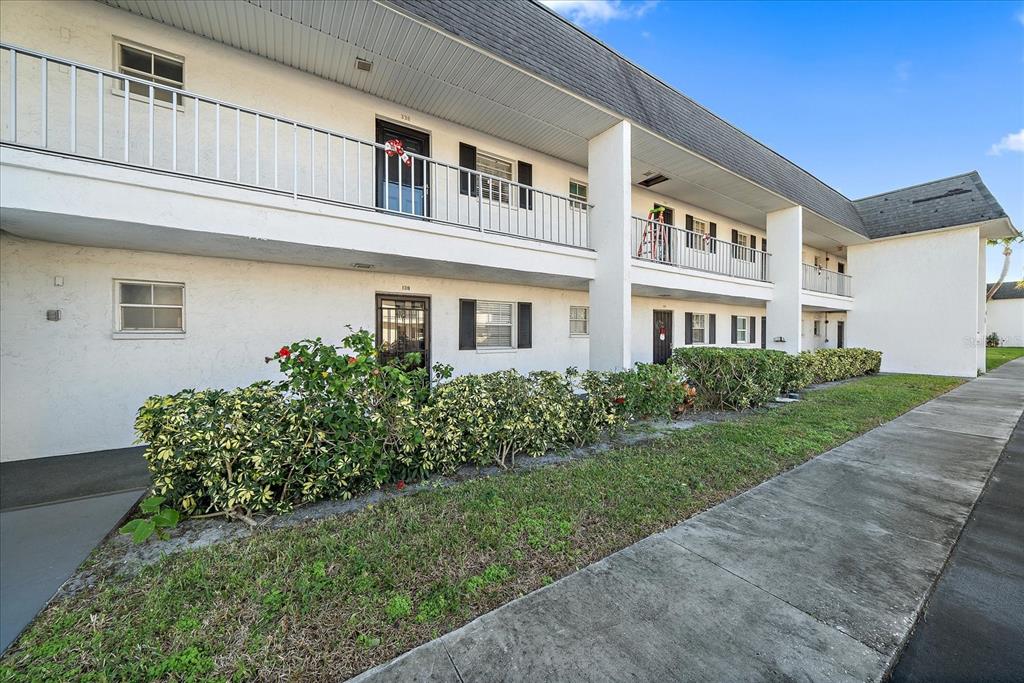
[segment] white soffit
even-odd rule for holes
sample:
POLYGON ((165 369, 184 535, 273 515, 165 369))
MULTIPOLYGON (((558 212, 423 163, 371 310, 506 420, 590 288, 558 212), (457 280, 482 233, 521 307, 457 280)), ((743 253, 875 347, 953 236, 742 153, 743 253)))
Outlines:
POLYGON ((606 112, 544 82, 395 11, 368 0, 334 2, 327 0, 256 0, 224 2, 193 0, 101 0, 112 6, 193 33, 400 104, 581 165, 586 165, 587 140, 615 124, 617 119, 606 112), (356 57, 370 60, 374 65, 369 73, 355 68, 356 57))

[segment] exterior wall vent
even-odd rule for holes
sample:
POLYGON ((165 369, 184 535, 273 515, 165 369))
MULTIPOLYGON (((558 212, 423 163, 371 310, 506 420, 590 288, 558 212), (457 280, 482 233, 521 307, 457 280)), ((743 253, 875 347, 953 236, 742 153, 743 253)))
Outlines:
POLYGON ((365 59, 360 58, 356 58, 355 63, 357 70, 368 72, 372 71, 372 62, 365 59))

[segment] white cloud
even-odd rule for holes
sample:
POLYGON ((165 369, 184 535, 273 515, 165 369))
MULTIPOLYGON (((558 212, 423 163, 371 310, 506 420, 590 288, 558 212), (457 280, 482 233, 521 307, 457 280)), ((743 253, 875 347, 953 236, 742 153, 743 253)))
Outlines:
POLYGON ((623 0, 541 0, 544 5, 564 16, 572 22, 580 24, 594 24, 605 23, 612 20, 631 19, 642 17, 656 5, 658 0, 629 1, 623 0))
POLYGON ((991 155, 999 155, 1005 151, 1012 152, 1024 152, 1024 127, 1020 131, 1008 134, 1001 139, 998 143, 992 145, 988 153, 991 155))

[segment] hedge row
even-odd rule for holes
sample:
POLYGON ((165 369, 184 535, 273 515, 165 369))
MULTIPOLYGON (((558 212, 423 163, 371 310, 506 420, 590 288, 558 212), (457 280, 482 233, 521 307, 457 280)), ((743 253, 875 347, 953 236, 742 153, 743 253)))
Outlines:
POLYGON ((672 362, 697 390, 697 404, 704 408, 727 409, 741 409, 770 401, 785 391, 795 391, 814 383, 839 380, 877 372, 881 363, 881 352, 859 348, 823 349, 792 355, 773 350, 702 347, 688 347, 674 349, 672 362))
POLYGON ((693 393, 675 366, 638 364, 634 370, 618 372, 536 372, 525 376, 513 370, 452 378, 450 366, 434 366, 435 387, 431 387, 427 371, 402 362, 380 363, 371 334, 362 330, 344 339, 340 348, 313 339, 284 347, 266 361, 279 363, 286 379, 279 383, 262 382, 232 390, 189 390, 148 399, 139 410, 135 426, 153 474, 155 493, 189 514, 284 512, 299 504, 330 498, 346 498, 362 490, 451 471, 465 463, 510 465, 518 454, 537 456, 553 448, 588 444, 634 419, 671 416, 693 401, 693 393))

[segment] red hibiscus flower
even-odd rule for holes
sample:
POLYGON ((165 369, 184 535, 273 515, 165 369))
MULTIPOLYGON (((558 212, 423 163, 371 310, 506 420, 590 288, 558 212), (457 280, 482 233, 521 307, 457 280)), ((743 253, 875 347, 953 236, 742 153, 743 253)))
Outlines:
POLYGON ((349 365, 354 365, 357 361, 356 357, 352 356, 348 356, 347 359, 349 365))
POLYGON ((292 354, 291 350, 287 346, 283 346, 278 352, 278 356, 283 358, 287 358, 292 354))
POLYGON ((621 405, 625 403, 625 398, 623 397, 617 397, 613 399, 613 402, 618 405, 621 405))
POLYGON ((405 488, 405 484, 404 480, 401 480, 397 482, 396 486, 397 490, 401 491, 405 488))

